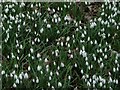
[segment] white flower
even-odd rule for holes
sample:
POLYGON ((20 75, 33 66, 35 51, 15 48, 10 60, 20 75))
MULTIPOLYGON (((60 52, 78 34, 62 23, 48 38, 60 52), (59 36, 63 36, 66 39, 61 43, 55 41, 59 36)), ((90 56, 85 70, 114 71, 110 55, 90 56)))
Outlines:
POLYGON ((82 50, 84 51, 85 50, 85 46, 82 46, 82 50))
POLYGON ((35 24, 35 27, 37 27, 37 24, 35 24))
POLYGON ((18 64, 15 64, 15 68, 18 68, 18 64))
POLYGON ((100 16, 98 19, 99 23, 102 19, 100 16))
POLYGON ((52 11, 55 12, 55 9, 53 7, 52 11))
POLYGON ((75 67, 77 67, 77 64, 75 62, 75 67))
POLYGON ((57 34, 61 33, 59 32, 61 31, 57 30, 57 34))
POLYGON ((46 40, 47 43, 49 41, 47 37, 46 40))
POLYGON ((28 67, 28 71, 32 70, 31 69, 29 65, 28 67))
POLYGON ((40 33, 43 33, 44 29, 42 27, 40 30, 40 33))
POLYGON ((118 80, 116 79, 115 83, 116 81, 116 84, 118 84, 118 80))
POLYGON ((25 4, 23 1, 21 4, 22 7, 26 5, 25 4))
POLYGON ((62 83, 60 82, 58 82, 58 87, 62 87, 62 83))
POLYGON ((87 86, 91 86, 90 82, 88 80, 87 85, 87 86))
POLYGON ((107 55, 105 55, 104 58, 107 59, 107 55))
POLYGON ((3 76, 5 73, 5 71, 3 69, 1 73, 3 76))
POLYGON ((54 60, 53 64, 56 65, 56 62, 54 60))
POLYGON ((63 46, 63 42, 61 42, 61 46, 63 46))
POLYGON ((70 58, 73 58, 73 54, 72 55, 71 53, 70 58))
POLYGON ((49 76, 49 80, 51 80, 51 76, 49 76))
POLYGON ((60 72, 56 71, 56 74, 59 75, 59 73, 60 72))
POLYGON ((87 67, 88 66, 88 62, 86 62, 87 67))
POLYGON ((99 84, 101 88, 103 84, 102 83, 101 81, 99 84))
POLYGON ((69 42, 67 46, 70 47, 70 46, 69 42))
POLYGON ((83 69, 81 69, 81 73, 83 74, 83 69))
POLYGON ((96 39, 94 43, 97 44, 97 40, 96 39))
POLYGON ((25 79, 28 79, 28 73, 25 73, 24 76, 25 79))
POLYGON ((15 83, 14 82, 13 86, 15 89, 17 87, 15 83))
POLYGON ((110 76, 109 78, 109 82, 112 82, 112 78, 110 76))
POLYGON ((32 45, 36 44, 34 43, 36 42, 32 41, 32 45))
POLYGON ((36 57, 32 56, 32 60, 33 59, 36 57))
POLYGON ((31 8, 33 8, 33 4, 31 4, 31 8))
POLYGON ((16 83, 19 84, 19 79, 16 79, 16 83))
POLYGON ((59 20, 55 19, 55 23, 59 22, 57 21, 59 20))
POLYGON ((40 71, 42 67, 39 65, 37 67, 38 72, 39 71, 40 71))
POLYGON ((32 79, 33 82, 35 82, 35 79, 32 79))
POLYGON ((82 53, 83 57, 87 57, 87 54, 84 50, 82 53))
POLYGON ((30 48, 31 53, 33 53, 34 49, 33 51, 33 48, 30 48))
POLYGON ((104 66, 103 62, 102 64, 101 62, 100 68, 103 68, 104 66))
POLYGON ((51 90, 54 90, 54 86, 50 87, 53 89, 51 90))
POLYGON ((41 74, 43 74, 43 71, 40 71, 41 74))
POLYGON ((59 18, 58 16, 58 22, 62 21, 61 20, 60 16, 59 18))
POLYGON ((84 38, 86 36, 82 33, 81 37, 84 38))
POLYGON ((40 58, 41 54, 40 56, 40 53, 37 53, 37 58, 40 58))
POLYGON ((22 74, 19 74, 19 78, 22 79, 22 74))
POLYGON ((36 83, 39 83, 39 80, 37 76, 36 81, 36 83))
POLYGON ((70 39, 69 35, 66 39, 66 41, 69 41, 70 39))
POLYGON ((50 83, 48 81, 48 85, 50 88, 50 83))
POLYGON ((49 59, 45 58, 45 62, 48 62, 48 60, 49 59))
POLYGON ((93 44, 93 41, 90 41, 91 45, 93 44))
POLYGON ((72 21, 72 17, 71 19, 70 15, 66 15, 64 18, 64 20, 72 21))
POLYGON ((47 28, 51 28, 51 25, 49 24, 47 24, 47 28))
POLYGON ((59 70, 60 68, 58 65, 57 69, 59 70))
POLYGON ((70 74, 68 77, 69 81, 71 78, 70 74))
POLYGON ((9 9, 7 7, 5 10, 5 13, 8 13, 9 9))
POLYGON ((116 70, 117 69, 113 68, 113 72, 116 72, 116 70))
POLYGON ((115 64, 119 63, 117 62, 119 61, 115 60, 115 64))
POLYGON ((53 74, 51 70, 50 74, 52 77, 53 74))

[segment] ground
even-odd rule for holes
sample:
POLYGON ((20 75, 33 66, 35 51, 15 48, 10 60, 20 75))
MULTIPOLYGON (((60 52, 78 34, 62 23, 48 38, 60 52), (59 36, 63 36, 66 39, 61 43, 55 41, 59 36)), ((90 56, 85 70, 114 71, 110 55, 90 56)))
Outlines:
POLYGON ((119 74, 120 64, 120 6, 120 2, 103 2, 99 3, 69 2, 62 2, 58 3, 52 2, 51 3, 45 2, 37 2, 15 3, 8 3, 6 2, 1 4, 2 8, 2 34, 1 32, 2 40, 2 61, 0 67, 3 67, 1 72, 2 76, 2 85, 3 89, 12 88, 19 88, 44 89, 55 88, 55 89, 59 88, 63 89, 63 88, 67 89, 71 88, 72 89, 78 88, 78 90, 81 88, 108 88, 119 89, 120 73, 119 74))

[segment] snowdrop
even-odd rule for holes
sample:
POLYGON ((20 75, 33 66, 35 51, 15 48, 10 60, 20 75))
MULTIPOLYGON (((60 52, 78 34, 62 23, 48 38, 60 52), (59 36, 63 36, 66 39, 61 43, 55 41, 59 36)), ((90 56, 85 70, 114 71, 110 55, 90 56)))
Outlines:
POLYGON ((69 41, 70 39, 69 35, 66 39, 66 41, 69 41))
POLYGON ((77 63, 75 63, 74 66, 77 67, 77 63))
POLYGON ((71 76, 69 74, 68 79, 71 80, 71 76))
POLYGON ((17 80, 16 78, 16 84, 19 84, 20 83, 18 78, 17 80))
POLYGON ((24 79, 28 79, 28 73, 25 73, 24 75, 24 79))
POLYGON ((40 58, 41 54, 40 56, 40 53, 37 53, 37 58, 40 58))
POLYGON ((18 86, 14 83, 13 86, 15 88, 18 86))
POLYGON ((64 63, 61 62, 61 67, 64 67, 64 63))
POLYGON ((39 71, 40 71, 42 67, 39 65, 37 67, 38 72, 39 71))
POLYGON ((62 87, 62 83, 60 82, 58 82, 58 87, 62 87))
POLYGON ((33 48, 30 48, 31 53, 35 52, 34 51, 33 48))
POLYGON ((37 76, 36 81, 36 83, 39 83, 39 80, 37 76))
POLYGON ((47 24, 47 28, 51 28, 51 25, 49 24, 47 24))
POLYGON ((3 69, 1 73, 3 76, 5 73, 5 71, 3 69))
POLYGON ((29 67, 28 65, 28 71, 32 70, 31 69, 30 65, 29 67))

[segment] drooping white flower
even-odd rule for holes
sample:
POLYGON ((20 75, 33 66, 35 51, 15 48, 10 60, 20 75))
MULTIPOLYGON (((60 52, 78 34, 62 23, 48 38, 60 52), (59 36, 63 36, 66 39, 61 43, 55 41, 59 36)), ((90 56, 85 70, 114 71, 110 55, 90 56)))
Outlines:
POLYGON ((31 69, 29 65, 28 67, 28 71, 32 70, 31 69))
POLYGON ((72 19, 70 15, 66 15, 64 18, 64 20, 72 21, 72 19))
POLYGON ((5 73, 5 71, 3 69, 1 73, 3 76, 5 73))
POLYGON ((18 68, 18 64, 15 64, 15 68, 18 68))
POLYGON ((87 81, 87 86, 91 86, 91 85, 89 81, 87 81))
POLYGON ((19 77, 22 81, 22 74, 19 74, 19 77))
POLYGON ((39 83, 39 80, 37 76, 36 81, 36 83, 39 83))
POLYGON ((37 58, 40 58, 41 54, 40 56, 40 53, 37 53, 37 58))
POLYGON ((24 79, 28 79, 28 74, 27 71, 24 75, 24 79))
POLYGON ((68 77, 69 81, 71 78, 70 74, 68 77))
POLYGON ((61 46, 63 46, 63 42, 61 42, 61 46))
POLYGON ((18 86, 14 83, 13 86, 15 88, 18 86))
POLYGON ((18 85, 19 83, 19 79, 16 79, 15 83, 16 82, 18 85))
POLYGON ((76 62, 74 66, 77 67, 77 63, 76 62))
POLYGON ((40 71, 42 67, 39 65, 37 67, 38 72, 39 71, 40 71))
POLYGON ((50 82, 48 82, 48 86, 50 87, 50 82))
POLYGON ((7 7, 5 10, 5 13, 8 13, 9 9, 7 7))
POLYGON ((60 82, 58 82, 58 87, 62 87, 62 83, 60 82))
POLYGON ((116 70, 117 69, 113 68, 113 72, 116 72, 116 70))
POLYGON ((30 48, 31 53, 35 52, 34 51, 33 48, 30 48))
POLYGON ((51 28, 51 25, 49 24, 47 24, 47 28, 51 28))
POLYGON ((45 58, 45 62, 48 62, 48 60, 49 59, 45 58))
POLYGON ((83 69, 81 69, 81 73, 83 74, 83 69))
POLYGON ((40 30, 40 33, 43 33, 44 29, 42 27, 40 30))
POLYGON ((70 39, 69 35, 66 39, 66 41, 69 41, 70 39))

